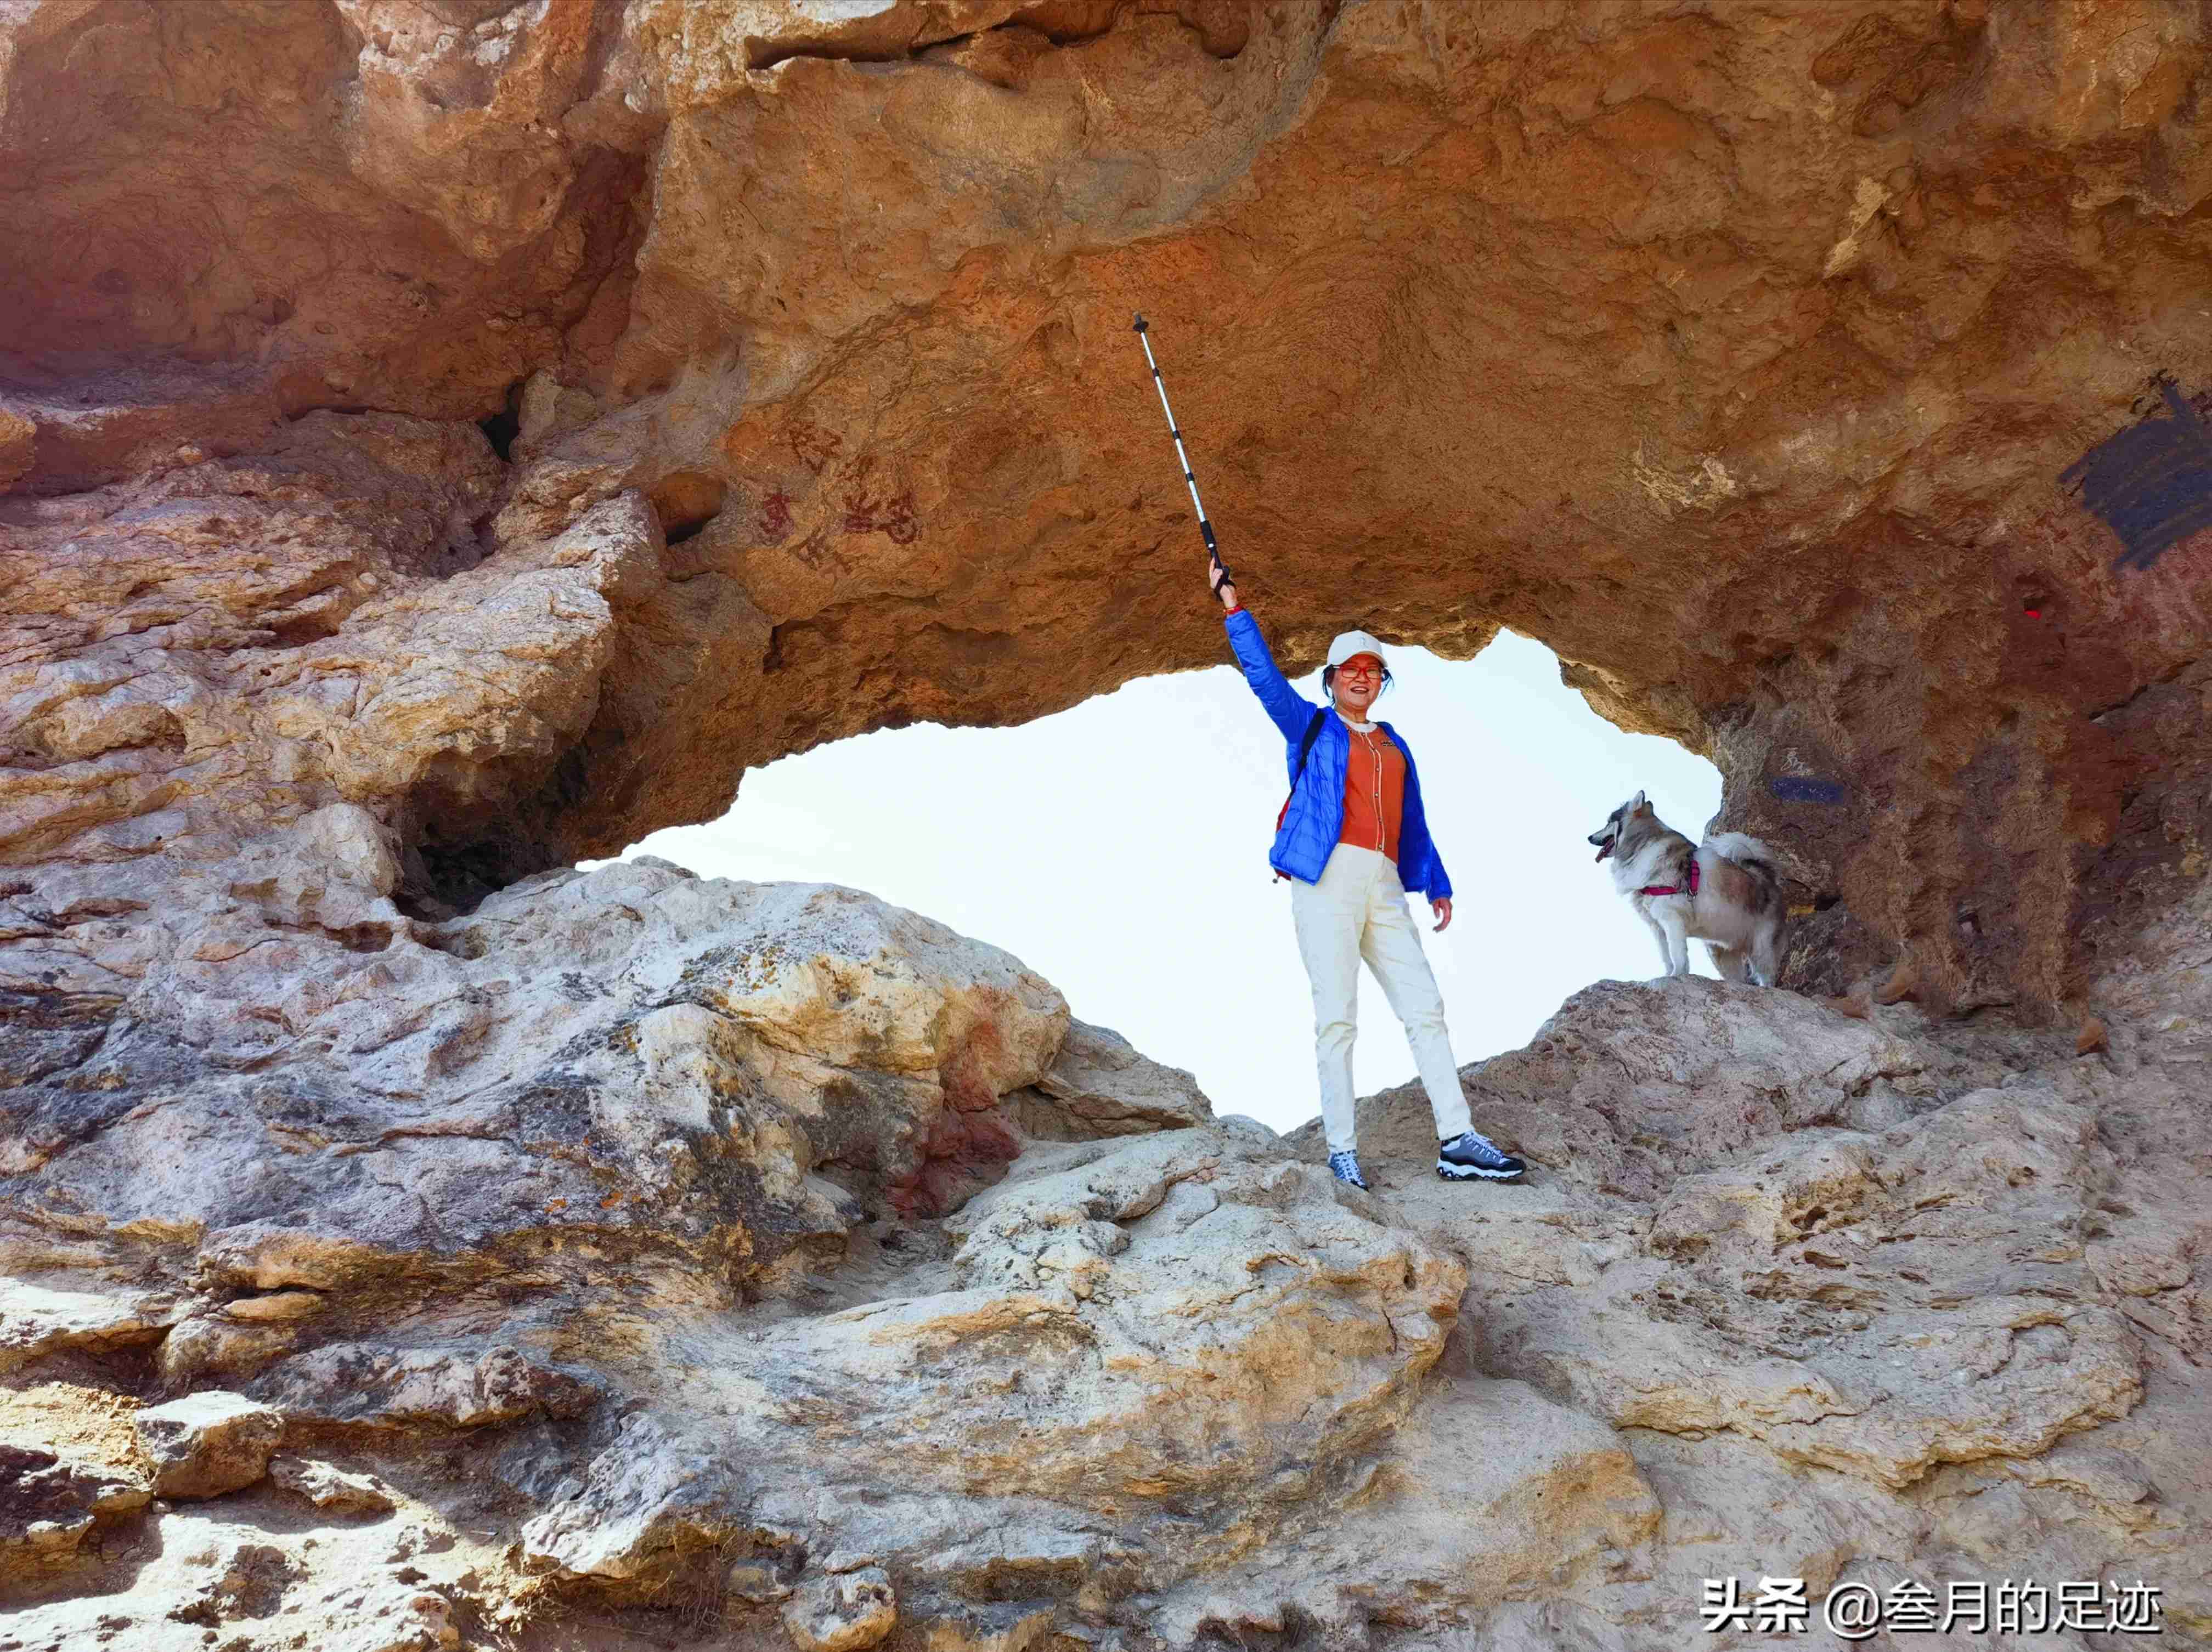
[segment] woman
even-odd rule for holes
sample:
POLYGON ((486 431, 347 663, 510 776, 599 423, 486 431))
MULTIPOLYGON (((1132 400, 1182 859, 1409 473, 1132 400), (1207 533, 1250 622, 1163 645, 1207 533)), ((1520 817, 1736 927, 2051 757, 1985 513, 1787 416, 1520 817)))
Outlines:
POLYGON ((1319 1087, 1331 1169, 1340 1181, 1366 1189, 1358 1159, 1352 1075, 1358 965, 1364 958, 1406 1029, 1439 1134, 1437 1174, 1448 1179, 1515 1180, 1526 1165, 1474 1130, 1451 1054, 1442 1000, 1405 902, 1408 888, 1428 897, 1440 932, 1452 919, 1451 888, 1425 824, 1417 774, 1408 750, 1389 725, 1367 721, 1366 714, 1390 677, 1379 641, 1363 631, 1345 632, 1332 642, 1322 681, 1334 713, 1316 709, 1291 689, 1218 561, 1213 561, 1209 581, 1226 611, 1226 632, 1251 688, 1288 743, 1292 785, 1269 857, 1278 873, 1291 879, 1295 932, 1313 990, 1319 1087))

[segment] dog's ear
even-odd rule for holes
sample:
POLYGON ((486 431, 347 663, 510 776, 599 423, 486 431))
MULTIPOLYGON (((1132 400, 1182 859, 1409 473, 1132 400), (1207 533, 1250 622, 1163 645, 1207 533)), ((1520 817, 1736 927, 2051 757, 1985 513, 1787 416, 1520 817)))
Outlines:
POLYGON ((1645 792, 1639 790, 1630 802, 1629 811, 1632 813, 1643 811, 1648 807, 1645 792))

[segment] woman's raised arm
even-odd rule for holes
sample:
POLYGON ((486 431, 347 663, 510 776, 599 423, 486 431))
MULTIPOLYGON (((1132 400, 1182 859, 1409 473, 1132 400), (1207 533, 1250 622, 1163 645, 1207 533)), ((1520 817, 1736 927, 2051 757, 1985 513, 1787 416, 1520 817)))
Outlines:
POLYGON ((1297 741, 1304 734, 1316 708, 1295 692, 1277 666, 1253 616, 1237 603, 1234 585, 1224 577, 1210 581, 1226 610, 1225 624, 1231 643, 1251 689, 1287 741, 1297 741))

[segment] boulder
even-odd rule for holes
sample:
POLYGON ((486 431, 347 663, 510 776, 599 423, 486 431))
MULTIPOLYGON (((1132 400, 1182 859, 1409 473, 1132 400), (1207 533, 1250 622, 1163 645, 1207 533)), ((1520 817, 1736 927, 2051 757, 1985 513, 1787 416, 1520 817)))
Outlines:
POLYGON ((256 1394, 285 1416, 322 1423, 433 1433, 509 1424, 539 1417, 566 1418, 580 1415, 596 1402, 599 1392, 592 1383, 529 1359, 516 1348, 504 1346, 479 1351, 395 1347, 335 1341, 283 1364, 255 1384, 256 1394))
POLYGON ((161 1343, 155 1363, 163 1377, 175 1385, 216 1378, 240 1380, 250 1377, 287 1352, 297 1341, 297 1331, 286 1322, 249 1320, 242 1323, 224 1314, 191 1314, 176 1321, 161 1343))
MULTIPOLYGON (((1133 1511, 1203 1502, 1227 1523, 1259 1515, 1291 1463, 1316 1487, 1335 1487, 1413 1406, 1455 1321, 1464 1265, 1388 1222, 1381 1206, 1252 1133, 1206 1128, 1034 1148, 955 1219, 957 1247, 932 1288, 712 1338, 715 1352, 699 1379, 736 1407, 726 1426, 659 1405, 608 1430, 577 1495, 530 1521, 525 1545, 532 1564, 580 1578, 627 1580, 649 1575, 672 1555, 750 1528, 763 1484, 781 1479, 803 1503, 842 1479, 821 1462, 824 1439, 866 1442, 871 1460, 898 1462, 901 1487, 913 1498, 952 1499, 957 1516, 884 1504, 865 1520, 829 1518, 838 1548, 871 1558, 930 1543, 958 1576, 1062 1576, 1137 1538, 1120 1525, 1133 1511), (1029 1558, 1010 1559, 1006 1521, 1015 1521, 1029 1558)), ((813 1530, 827 1517, 806 1511, 787 1523, 813 1530)))
POLYGON ((1082 1139, 1188 1127, 1211 1121, 1213 1108, 1189 1073, 1147 1060, 1115 1031, 1073 1020, 1052 1065, 1030 1091, 1015 1093, 1013 1114, 1027 1133, 1042 1139, 1082 1139))
POLYGON ((280 1455, 270 1460, 269 1479, 278 1488, 297 1494, 319 1509, 335 1509, 349 1513, 386 1513, 397 1506, 390 1490, 372 1475, 348 1472, 320 1460, 280 1455))
POLYGON ((143 1474, 76 1453, 65 1454, 40 1446, 0 1441, 0 1582, 30 1575, 55 1560, 71 1556, 101 1517, 124 1515, 144 1507, 153 1496, 143 1474))
POLYGON ((781 1620, 792 1645, 801 1652, 854 1652, 882 1643, 897 1625, 897 1594, 888 1575, 881 1568, 872 1566, 845 1572, 823 1575, 804 1579, 781 1609, 781 1620))
POLYGON ((33 1576, 74 1560, 100 1523, 118 1520, 143 1508, 153 1497, 151 1468, 131 1424, 135 1400, 76 1382, 18 1383, 0 1393, 0 1582, 33 1576))
POLYGON ((173 1312, 171 1300, 164 1297, 58 1289, 27 1279, 0 1278, 0 1372, 9 1371, 58 1351, 73 1349, 100 1351, 153 1340, 161 1336, 173 1312))
POLYGON ((154 1469, 154 1491, 160 1496, 175 1498, 211 1498, 256 1483, 266 1473, 270 1454, 284 1436, 284 1420, 278 1410, 235 1394, 209 1390, 137 1412, 131 1420, 137 1437, 154 1469))
MULTIPOLYGON (((1057 993, 1006 954, 852 890, 701 881, 664 861, 532 879, 418 939, 390 904, 388 855, 360 811, 332 808, 253 848, 252 880, 227 878, 159 908, 172 943, 130 924, 79 926, 106 968, 139 971, 181 1019, 137 1023, 110 1048, 119 1073, 165 1075, 165 1106, 141 1112, 70 1079, 67 1061, 9 1094, 27 1149, 27 1182, 143 1231, 205 1271, 217 1300, 179 1310, 162 1367, 176 1381, 264 1371, 349 1293, 380 1291, 424 1271, 448 1280, 515 1275, 548 1285, 585 1260, 574 1241, 677 1264, 724 1289, 775 1292, 785 1270, 836 1249, 870 1203, 936 1214, 1000 1174, 1020 1146, 998 1104, 1045 1075, 1063 1041, 1068 1011, 1057 993), (301 1149, 271 1180, 264 1160, 270 1131, 301 1149), (540 1258, 533 1272, 493 1260, 520 1248, 540 1258), (288 1004, 283 1023, 250 1012, 263 1000, 288 1004), (241 1108, 233 1068, 255 1068, 241 1108)), ((18 1241, 35 1258, 50 1231, 27 1226, 18 1241)))

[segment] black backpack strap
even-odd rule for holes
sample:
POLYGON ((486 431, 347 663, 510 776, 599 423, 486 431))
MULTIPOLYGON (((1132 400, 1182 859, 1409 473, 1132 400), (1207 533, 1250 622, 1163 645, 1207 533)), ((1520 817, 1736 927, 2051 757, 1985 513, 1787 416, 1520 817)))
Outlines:
POLYGON ((1316 710, 1301 738, 1297 763, 1292 775, 1291 786, 1294 790, 1325 722, 1326 710, 1316 710))
MULTIPOLYGON (((1296 766, 1291 778, 1291 789, 1278 816, 1276 827, 1279 830, 1304 769, 1325 722, 1326 714, 1324 710, 1316 710, 1301 738, 1296 766)), ((1275 881, 1282 881, 1282 874, 1277 872, 1275 881)))

